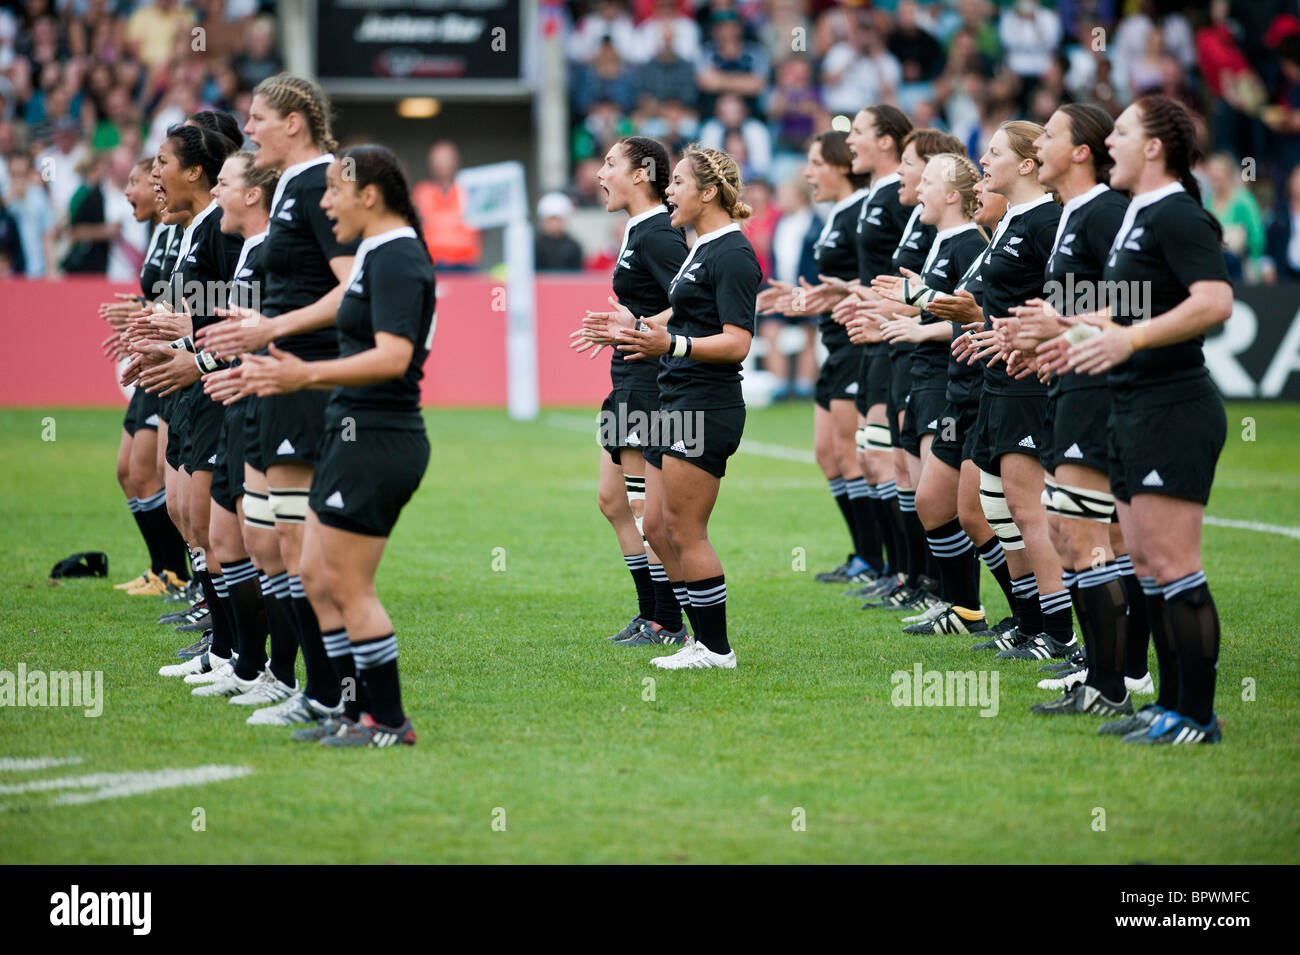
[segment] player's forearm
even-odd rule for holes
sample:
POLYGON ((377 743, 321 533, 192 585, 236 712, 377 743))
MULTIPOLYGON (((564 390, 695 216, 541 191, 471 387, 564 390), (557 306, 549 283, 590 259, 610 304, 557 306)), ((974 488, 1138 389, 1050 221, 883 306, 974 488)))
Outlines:
POLYGON ((338 307, 345 292, 344 284, 340 283, 314 303, 275 317, 272 321, 273 337, 277 340, 320 329, 331 327, 335 322, 338 307))
POLYGON ((1203 287, 1193 290, 1187 299, 1171 310, 1153 319, 1135 323, 1128 330, 1136 350, 1168 346, 1190 340, 1211 330, 1226 321, 1231 314, 1233 299, 1231 286, 1225 282, 1206 282, 1203 287))
POLYGON ((323 390, 339 387, 359 387, 372 385, 398 378, 406 371, 411 355, 389 354, 375 347, 354 355, 343 358, 307 362, 307 388, 323 390))

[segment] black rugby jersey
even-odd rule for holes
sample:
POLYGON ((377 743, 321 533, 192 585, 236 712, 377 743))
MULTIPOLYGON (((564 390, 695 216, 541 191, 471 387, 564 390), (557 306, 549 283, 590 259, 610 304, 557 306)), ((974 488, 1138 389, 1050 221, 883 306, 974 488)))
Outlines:
MULTIPOLYGON (((946 400, 955 405, 971 407, 978 405, 983 386, 983 369, 979 364, 971 365, 959 361, 952 355, 950 342, 948 358, 948 382, 945 394, 946 400)), ((981 269, 988 246, 981 234, 981 247, 974 261, 970 264, 953 289, 954 294, 964 291, 968 291, 979 305, 983 302, 983 287, 981 269)), ((965 333, 960 325, 952 323, 952 342, 965 333)))
MULTIPOLYGON (((818 273, 850 281, 858 276, 858 253, 856 245, 857 222, 870 191, 863 187, 833 205, 827 216, 826 221, 813 247, 813 251, 818 273)), ((833 319, 830 312, 819 315, 819 326, 823 344, 829 349, 851 346, 846 328, 833 319)))
MULTIPOLYGON (((1101 183, 1083 194, 1072 199, 1064 206, 1045 273, 1044 298, 1066 316, 1097 310, 1106 303, 1106 290, 1102 284, 1105 262, 1128 205, 1128 198, 1101 183)), ((1066 372, 1053 377, 1049 393, 1106 386, 1106 377, 1066 372)))
MULTIPOLYGON (((987 328, 992 328, 992 318, 1010 317, 1012 308, 1023 304, 1032 298, 1043 296, 1045 270, 1062 209, 1049 193, 1041 198, 1009 208, 1000 222, 981 267, 984 294, 982 303, 987 328)), ((1001 360, 991 367, 986 364, 984 370, 984 389, 991 394, 1046 394, 1046 388, 1033 374, 1017 381, 1006 374, 1006 362, 1001 360)))
MULTIPOLYGON (((697 338, 720 334, 727 323, 754 333, 756 300, 762 273, 753 248, 736 223, 699 237, 668 290, 673 313, 668 325, 669 333, 697 338)), ((700 410, 743 407, 740 363, 705 363, 692 358, 665 355, 660 358, 659 389, 664 408, 700 410)))
MULTIPOLYGON (((630 219, 627 224, 612 279, 612 286, 616 299, 638 318, 659 314, 669 307, 668 288, 689 251, 682 231, 672 226, 666 206, 659 205, 630 219)), ((611 357, 611 380, 614 388, 657 393, 659 366, 655 360, 624 360, 624 354, 615 348, 611 357)))
POLYGON ((855 238, 858 257, 858 279, 866 286, 878 275, 893 273, 892 258, 913 210, 899 202, 899 180, 897 172, 873 182, 867 197, 859 208, 859 214, 856 225, 855 238))
POLYGON ((423 245, 412 228, 404 227, 361 241, 335 321, 339 358, 346 358, 375 347, 376 333, 385 332, 411 340, 415 349, 403 377, 366 386, 337 387, 327 405, 326 421, 335 426, 346 416, 351 416, 359 426, 391 430, 422 430, 424 426, 420 411, 420 385, 435 326, 436 289, 434 271, 423 245))
MULTIPOLYGON (((1198 281, 1229 281, 1221 244, 1209 213, 1176 182, 1132 199, 1107 260, 1104 278, 1128 290, 1128 302, 1112 306, 1111 317, 1121 326, 1166 313, 1188 298, 1189 286, 1198 281)), ((1109 381, 1115 389, 1129 390, 1205 377, 1202 347, 1204 335, 1184 342, 1138 351, 1128 361, 1109 371, 1109 381)))
POLYGON ((226 304, 230 280, 240 253, 242 241, 237 235, 223 233, 220 228, 221 212, 214 199, 209 205, 195 216, 183 234, 174 271, 171 277, 171 292, 174 302, 179 303, 177 296, 183 296, 188 303, 195 331, 220 320, 213 310, 226 304))
POLYGON ((260 299, 265 270, 265 240, 267 233, 264 231, 244 240, 232 279, 229 301, 230 307, 244 307, 256 309, 260 299))
MULTIPOLYGON (((930 252, 920 269, 915 270, 921 275, 925 285, 933 291, 951 293, 965 274, 986 248, 986 243, 977 226, 972 222, 936 233, 930 252)), ((948 378, 951 337, 943 340, 921 342, 916 344, 910 356, 913 388, 946 388, 948 378)), ((923 309, 920 319, 922 325, 949 324, 923 309)))
MULTIPOLYGON (((932 247, 937 230, 934 225, 928 225, 920 222, 921 205, 913 206, 901 237, 891 257, 891 274, 901 274, 899 270, 903 267, 919 274, 932 247)), ((911 355, 916 345, 908 342, 889 343, 889 353, 891 361, 899 361, 910 362, 911 355)))
POLYGON ((184 230, 177 223, 167 227, 168 233, 165 239, 165 249, 161 262, 160 273, 149 290, 145 292, 145 297, 156 300, 161 298, 165 301, 171 301, 171 277, 174 271, 184 230))
POLYGON ((140 272, 140 285, 142 297, 152 299, 165 284, 164 262, 168 249, 172 227, 159 225, 153 229, 140 272))
MULTIPOLYGON (((331 258, 356 254, 357 242, 339 243, 333 232, 333 225, 319 205, 326 187, 326 169, 334 158, 331 153, 284 170, 276 186, 265 246, 266 277, 262 296, 263 314, 272 317, 309 305, 317 301, 337 285, 337 279, 329 264, 331 258)), ((278 347, 305 358, 328 358, 337 355, 338 338, 332 329, 322 328, 277 341, 278 347)))

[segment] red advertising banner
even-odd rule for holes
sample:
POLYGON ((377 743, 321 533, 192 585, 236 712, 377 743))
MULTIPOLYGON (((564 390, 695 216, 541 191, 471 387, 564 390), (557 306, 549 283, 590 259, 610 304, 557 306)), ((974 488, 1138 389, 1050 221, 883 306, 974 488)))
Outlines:
MULTIPOLYGON (((114 366, 101 353, 101 344, 110 331, 97 315, 98 304, 112 299, 114 291, 133 292, 136 288, 91 278, 69 278, 56 282, 0 281, 0 324, 6 345, 0 352, 0 405, 30 407, 63 406, 125 406, 126 396, 117 384, 114 366)), ((422 394, 428 406, 505 406, 507 395, 505 344, 505 284, 487 276, 439 276, 438 320, 431 353, 425 365, 422 394)), ((539 277, 536 284, 539 394, 542 405, 597 405, 609 391, 608 349, 594 360, 568 349, 569 333, 579 327, 585 310, 604 308, 611 289, 606 274, 539 277)))

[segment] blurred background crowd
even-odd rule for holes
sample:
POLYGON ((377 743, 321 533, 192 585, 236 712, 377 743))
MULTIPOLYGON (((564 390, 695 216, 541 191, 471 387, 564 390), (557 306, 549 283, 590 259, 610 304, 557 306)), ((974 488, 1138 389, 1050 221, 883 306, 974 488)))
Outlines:
MULTIPOLYGON (((863 0, 552 0, 543 6, 563 23, 568 82, 570 179, 567 189, 539 197, 539 268, 608 268, 617 249, 617 235, 582 236, 583 209, 601 205, 594 174, 611 142, 632 133, 658 137, 675 149, 696 140, 725 149, 740 160, 755 215, 746 228, 768 274, 797 275, 806 237, 816 221, 800 176, 807 139, 868 103, 896 103, 920 126, 938 126, 961 138, 976 158, 999 123, 1019 116, 1042 123, 1062 102, 1095 101, 1116 114, 1137 96, 1156 91, 1184 100, 1202 120, 1206 161, 1200 169, 1207 204, 1223 222, 1234 279, 1248 283, 1300 277, 1300 0, 1221 0, 1181 3, 1159 0, 863 0)), ((0 0, 0 276, 48 277, 86 271, 128 281, 135 276, 146 239, 120 194, 133 160, 154 150, 167 128, 198 108, 216 108, 246 116, 253 86, 284 66, 274 2, 255 0, 0 0)), ((480 236, 461 221, 453 178, 462 161, 455 143, 430 135, 417 198, 440 269, 482 267, 480 236)))

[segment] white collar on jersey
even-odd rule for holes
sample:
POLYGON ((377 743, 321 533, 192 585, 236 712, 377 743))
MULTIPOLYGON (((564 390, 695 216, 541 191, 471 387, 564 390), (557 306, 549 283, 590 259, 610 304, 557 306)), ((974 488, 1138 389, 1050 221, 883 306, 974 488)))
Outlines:
POLYGON ((923 208, 922 204, 918 203, 908 221, 896 246, 895 253, 901 250, 915 228, 916 224, 919 220, 919 216, 923 208))
POLYGON ((1175 181, 1160 188, 1137 195, 1130 201, 1120 228, 1111 247, 1110 253, 1114 254, 1116 250, 1122 247, 1125 240, 1134 223, 1137 213, 1143 209, 1179 192, 1186 191, 1180 182, 1175 181))
POLYGON ((870 196, 870 191, 866 186, 857 190, 834 204, 827 214, 826 220, 818 239, 818 245, 824 242, 831 230, 834 219, 842 211, 865 197, 870 196))
POLYGON ((281 174, 276 186, 271 207, 273 213, 277 208, 288 183, 300 173, 315 166, 334 162, 334 153, 326 153, 312 159, 287 167, 281 174))
POLYGON ((407 238, 418 239, 413 227, 405 226, 364 239, 359 245, 345 288, 351 285, 361 273, 364 260, 368 252, 372 251, 382 245, 400 238, 407 238))
POLYGON ((247 237, 242 245, 232 279, 230 292, 227 301, 227 305, 234 304, 235 292, 234 286, 239 282, 239 277, 251 250, 255 248, 265 240, 268 231, 264 230, 256 235, 247 237))
POLYGON ((183 233, 178 255, 173 268, 173 273, 180 269, 191 247, 193 234, 196 229, 218 206, 216 200, 212 199, 207 207, 195 215, 183 233))
POLYGON ((1047 202, 1055 202, 1051 193, 1044 193, 1043 195, 1032 201, 1008 207, 1002 218, 1000 219, 989 245, 990 249, 996 246, 998 241, 1014 219, 1028 211, 1047 202))
POLYGON ((658 214, 667 214, 668 210, 665 205, 659 204, 629 219, 625 226, 616 263, 622 261, 623 255, 626 250, 631 230, 638 224, 658 214))
POLYGON ((1052 254, 1054 255, 1060 243, 1070 217, 1072 213, 1109 190, 1109 186, 1104 183, 1098 183, 1084 193, 1074 197, 1065 203, 1052 246, 1052 254))
POLYGON ((682 275, 692 260, 697 250, 705 244, 730 233, 737 233, 741 232, 739 224, 733 221, 729 225, 698 237, 673 280, 674 284, 682 275))
POLYGON ((899 182, 899 172, 895 172, 877 179, 873 178, 868 190, 867 198, 869 202, 881 188, 889 184, 899 182))
POLYGON ((940 251, 940 246, 948 239, 967 231, 978 228, 976 224, 972 221, 937 232, 921 271, 922 275, 928 271, 940 251))

